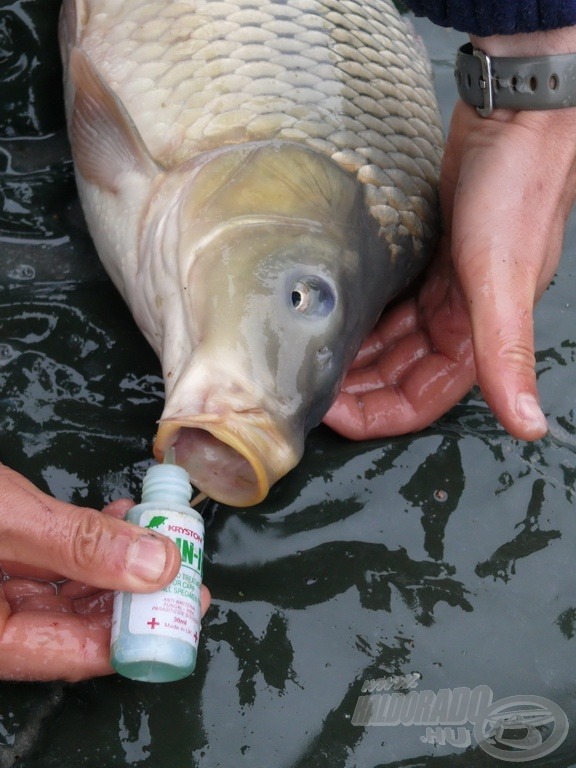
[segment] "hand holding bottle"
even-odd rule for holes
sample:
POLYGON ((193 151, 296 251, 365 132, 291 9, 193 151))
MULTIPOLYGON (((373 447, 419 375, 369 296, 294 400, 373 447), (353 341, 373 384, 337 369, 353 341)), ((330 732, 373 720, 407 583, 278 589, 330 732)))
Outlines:
MULTIPOLYGON (((64 503, 45 494, 16 472, 0 464, 0 568, 4 578, 0 585, 0 679, 45 681, 60 679, 74 681, 112 673, 109 658, 109 644, 113 591, 154 592, 171 582, 177 574, 180 562, 178 548, 166 538, 152 531, 145 531, 120 519, 134 503, 128 500, 115 501, 102 512, 64 503)), ((202 588, 202 614, 209 605, 208 589, 202 588)))

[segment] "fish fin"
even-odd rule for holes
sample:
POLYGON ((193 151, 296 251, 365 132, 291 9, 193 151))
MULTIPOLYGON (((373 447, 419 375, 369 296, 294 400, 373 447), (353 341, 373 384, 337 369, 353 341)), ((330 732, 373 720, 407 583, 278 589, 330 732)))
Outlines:
POLYGON ((79 30, 85 26, 87 15, 85 0, 64 0, 62 7, 60 21, 60 32, 62 40, 65 43, 71 48, 76 45, 79 39, 79 30))
POLYGON ((80 35, 80 30, 85 26, 87 15, 85 0, 64 0, 61 8, 59 24, 59 40, 62 59, 65 69, 67 69, 71 50, 77 45, 80 35))
POLYGON ((77 168, 85 180, 113 192, 118 192, 117 182, 119 174, 132 171, 150 179, 155 177, 161 170, 151 157, 135 125, 118 97, 98 73, 89 57, 81 50, 73 48, 70 58, 70 74, 75 90, 70 130, 75 162, 77 168))

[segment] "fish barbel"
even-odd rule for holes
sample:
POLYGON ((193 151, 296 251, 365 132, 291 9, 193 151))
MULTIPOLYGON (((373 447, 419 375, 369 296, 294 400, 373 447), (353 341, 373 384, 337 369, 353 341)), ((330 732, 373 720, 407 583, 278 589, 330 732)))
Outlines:
POLYGON ((262 501, 271 485, 299 462, 308 430, 319 423, 337 395, 344 373, 386 304, 416 276, 426 262, 438 232, 437 188, 442 142, 440 120, 426 58, 391 0, 65 0, 60 23, 69 129, 81 201, 98 254, 162 363, 167 398, 153 448, 159 461, 170 447, 197 487, 218 501, 244 507, 262 501))

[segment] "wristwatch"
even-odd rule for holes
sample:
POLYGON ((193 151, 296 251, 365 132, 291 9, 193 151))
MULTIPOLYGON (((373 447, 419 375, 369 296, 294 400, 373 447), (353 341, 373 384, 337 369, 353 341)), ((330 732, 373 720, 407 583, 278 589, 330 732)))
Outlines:
POLYGON ((565 54, 550 56, 520 57, 492 57, 468 43, 458 49, 455 67, 455 75, 459 96, 467 103, 475 107, 481 116, 488 117, 496 107, 518 110, 545 110, 576 106, 576 54, 565 54))

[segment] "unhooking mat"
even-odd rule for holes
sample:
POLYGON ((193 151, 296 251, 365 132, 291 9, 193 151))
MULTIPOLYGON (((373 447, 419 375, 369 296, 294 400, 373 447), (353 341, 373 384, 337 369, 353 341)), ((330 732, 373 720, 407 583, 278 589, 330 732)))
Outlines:
MULTIPOLYGON (((3 684, 0 688, 0 767, 43 768, 217 768, 375 768, 401 766, 571 765, 576 743, 576 600, 575 541, 576 415, 574 409, 576 334, 574 318, 576 228, 569 227, 560 273, 536 310, 539 387, 551 429, 545 440, 525 445, 502 432, 476 390, 436 424, 416 435, 359 444, 345 441, 321 426, 309 438, 305 458, 260 506, 243 512, 207 503, 206 579, 214 599, 204 621, 197 671, 192 678, 171 685, 144 685, 114 676, 79 684, 3 684)), ((119 496, 137 496, 144 471, 151 464, 150 441, 163 401, 159 366, 97 261, 79 212, 68 148, 63 132, 56 34, 58 0, 9 0, 0 4, 0 297, 0 459, 58 498, 98 507, 119 496)), ((452 60, 463 37, 420 21, 416 25, 429 46, 445 121, 453 104, 452 60)))

